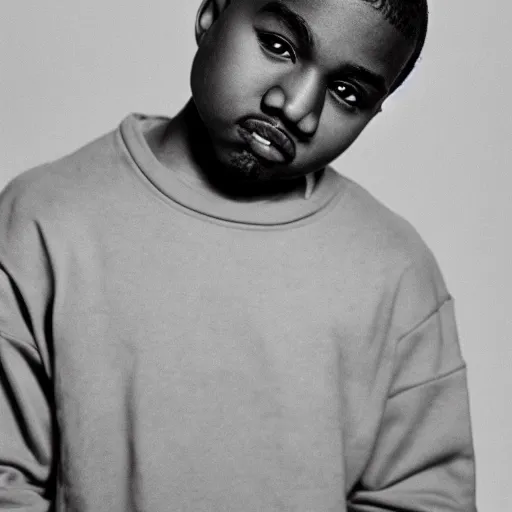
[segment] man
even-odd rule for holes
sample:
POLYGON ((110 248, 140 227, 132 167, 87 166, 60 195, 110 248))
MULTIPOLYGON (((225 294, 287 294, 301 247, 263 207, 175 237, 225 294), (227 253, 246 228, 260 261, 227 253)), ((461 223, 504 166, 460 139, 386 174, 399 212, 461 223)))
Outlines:
POLYGON ((233 0, 203 0, 196 22, 198 49, 191 73, 192 99, 174 119, 129 115, 118 129, 65 158, 21 175, 6 188, 0 200, 0 359, 2 363, 0 436, 0 509, 34 510, 261 511, 474 511, 474 469, 464 364, 457 341, 452 302, 434 259, 414 230, 355 184, 326 167, 353 142, 414 65, 425 36, 427 13, 425 2, 348 0, 233 0))

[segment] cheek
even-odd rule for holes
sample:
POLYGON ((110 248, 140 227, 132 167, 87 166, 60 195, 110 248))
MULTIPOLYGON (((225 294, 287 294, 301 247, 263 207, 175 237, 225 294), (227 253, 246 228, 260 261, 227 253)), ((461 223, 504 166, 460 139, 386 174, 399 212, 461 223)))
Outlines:
POLYGON ((194 99, 200 110, 211 111, 211 115, 216 115, 228 119, 243 115, 241 109, 250 112, 259 107, 262 95, 260 89, 262 89, 261 78, 265 74, 262 66, 259 46, 252 31, 237 31, 229 27, 220 27, 204 40, 199 48, 193 63, 191 81, 192 91, 194 99))
POLYGON ((326 105, 322 117, 319 127, 315 136, 315 142, 316 150, 314 153, 319 160, 321 159, 323 164, 329 163, 345 151, 357 138, 368 123, 370 119, 353 116, 339 111, 326 105))

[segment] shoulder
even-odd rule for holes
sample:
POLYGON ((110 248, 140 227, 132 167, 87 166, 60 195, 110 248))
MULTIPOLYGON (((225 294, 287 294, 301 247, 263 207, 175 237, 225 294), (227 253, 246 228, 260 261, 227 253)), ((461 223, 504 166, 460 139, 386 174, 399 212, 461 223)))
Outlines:
POLYGON ((50 254, 64 254, 63 245, 82 240, 84 236, 102 223, 110 198, 119 188, 118 183, 126 179, 121 162, 126 159, 117 129, 91 142, 73 153, 57 160, 26 171, 14 178, 0 193, 0 264, 10 269, 12 273, 26 273, 33 268, 33 281, 45 273, 44 263, 50 254))
POLYGON ((368 191, 360 185, 348 178, 340 176, 344 183, 342 188, 343 194, 334 211, 332 217, 332 223, 345 233, 344 240, 348 238, 351 243, 351 249, 358 249, 369 257, 382 262, 388 261, 391 265, 405 269, 411 266, 417 265, 429 267, 436 264, 430 249, 422 237, 411 223, 385 205, 368 191))
POLYGON ((112 169, 120 158, 119 143, 116 130, 103 135, 72 153, 52 162, 41 165, 23 172, 10 181, 0 193, 0 219, 9 220, 11 227, 19 221, 23 220, 42 221, 48 218, 58 218, 73 209, 73 205, 83 205, 84 200, 95 197, 99 193, 112 181, 112 169))
POLYGON ((327 219, 329 240, 338 247, 338 251, 353 253, 370 267, 372 263, 378 267, 386 267, 400 272, 411 266, 417 265, 429 267, 436 266, 432 253, 422 237, 409 221, 393 211, 360 185, 343 175, 338 176, 342 182, 340 197, 327 219))
POLYGON ((392 297, 395 304, 400 303, 404 312, 404 324, 412 325, 439 308, 450 296, 437 261, 432 251, 418 231, 404 218, 391 210, 361 186, 342 176, 344 181, 343 194, 330 217, 331 229, 327 239, 335 248, 334 258, 366 284, 369 289, 373 289, 392 297))

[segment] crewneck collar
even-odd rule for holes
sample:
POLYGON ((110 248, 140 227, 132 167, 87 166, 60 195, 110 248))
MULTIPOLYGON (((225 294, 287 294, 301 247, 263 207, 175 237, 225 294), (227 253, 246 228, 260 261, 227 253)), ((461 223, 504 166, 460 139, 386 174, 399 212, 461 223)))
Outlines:
POLYGON ((206 216, 214 220, 242 225, 263 226, 274 226, 285 225, 312 219, 336 201, 341 195, 344 182, 343 178, 330 168, 325 169, 319 176, 314 190, 309 199, 298 197, 279 197, 258 201, 237 201, 201 189, 182 172, 178 169, 172 170, 164 166, 153 153, 146 139, 146 135, 149 131, 166 125, 171 120, 166 117, 149 116, 141 114, 129 114, 120 125, 120 134, 129 153, 138 169, 147 179, 151 187, 172 205, 184 208, 197 215, 206 216))

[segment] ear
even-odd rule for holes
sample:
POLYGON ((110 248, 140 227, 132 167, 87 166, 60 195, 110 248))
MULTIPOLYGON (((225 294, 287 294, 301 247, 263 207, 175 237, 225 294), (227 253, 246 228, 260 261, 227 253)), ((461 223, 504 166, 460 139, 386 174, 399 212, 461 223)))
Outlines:
POLYGON ((202 1, 197 14, 195 26, 195 34, 197 43, 199 44, 203 37, 217 19, 220 14, 227 6, 230 2, 230 0, 202 0, 202 1))

